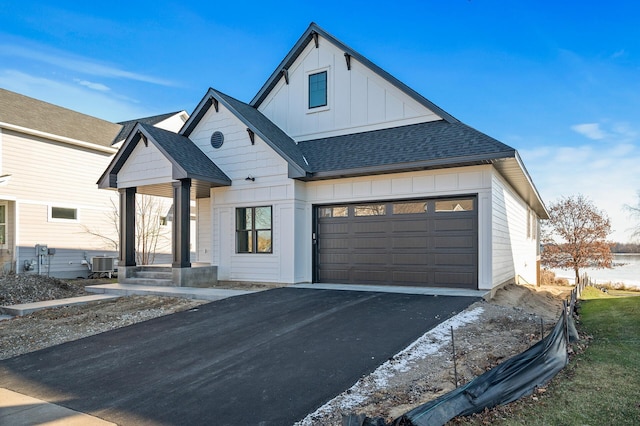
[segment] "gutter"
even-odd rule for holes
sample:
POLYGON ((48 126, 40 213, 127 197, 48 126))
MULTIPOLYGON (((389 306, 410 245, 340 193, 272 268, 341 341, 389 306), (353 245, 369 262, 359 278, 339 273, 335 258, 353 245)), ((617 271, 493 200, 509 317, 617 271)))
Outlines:
POLYGON ((55 141, 77 146, 114 155, 117 151, 116 148, 100 145, 75 139, 36 130, 3 122, 0 122, 0 128, 3 128, 14 131, 55 141))

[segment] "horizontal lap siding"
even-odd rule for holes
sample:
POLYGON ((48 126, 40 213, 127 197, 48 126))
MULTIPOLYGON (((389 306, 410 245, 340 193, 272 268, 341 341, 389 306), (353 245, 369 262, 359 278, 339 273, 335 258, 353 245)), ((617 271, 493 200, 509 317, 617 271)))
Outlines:
POLYGON ((498 285, 508 282, 523 281, 532 284, 536 282, 536 273, 537 240, 536 236, 527 236, 527 216, 531 213, 526 204, 504 180, 499 175, 495 174, 492 180, 493 187, 492 192, 493 214, 492 218, 493 240, 493 284, 498 285))
POLYGON ((86 275, 88 268, 81 263, 87 251, 89 257, 96 254, 113 253, 113 247, 99 238, 89 235, 87 229, 115 237, 115 230, 107 218, 115 205, 119 205, 116 191, 98 190, 96 182, 109 163, 111 155, 2 129, 2 173, 11 175, 8 184, 0 188, 0 199, 14 200, 10 211, 14 214, 9 232, 16 232, 11 241, 16 248, 16 271, 22 273, 25 260, 31 260, 35 254, 35 244, 44 244, 56 249, 56 254, 52 259, 51 274, 56 276, 73 277, 86 275), (77 208, 78 221, 49 221, 49 208, 53 207, 77 208))

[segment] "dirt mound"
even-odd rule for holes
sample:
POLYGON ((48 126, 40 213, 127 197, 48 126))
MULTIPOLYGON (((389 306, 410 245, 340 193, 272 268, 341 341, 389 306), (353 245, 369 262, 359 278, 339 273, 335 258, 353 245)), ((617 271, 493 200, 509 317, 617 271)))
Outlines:
POLYGON ((569 287, 546 286, 538 287, 523 285, 510 284, 500 289, 489 302, 497 305, 521 309, 526 312, 535 314, 546 320, 555 321, 561 313, 562 305, 562 301, 568 299, 571 291, 569 287))
POLYGON ((63 281, 56 278, 33 274, 9 274, 0 278, 0 306, 28 303, 79 296, 87 294, 84 289, 85 282, 63 281))

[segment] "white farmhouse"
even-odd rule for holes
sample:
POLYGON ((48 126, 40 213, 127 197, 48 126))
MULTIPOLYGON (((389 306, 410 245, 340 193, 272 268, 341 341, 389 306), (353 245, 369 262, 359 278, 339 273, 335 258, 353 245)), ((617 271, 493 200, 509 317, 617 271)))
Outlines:
POLYGON ((516 150, 467 126, 317 26, 312 23, 248 104, 210 88, 177 135, 142 123, 136 124, 98 183, 100 187, 119 190, 122 222, 120 265, 128 276, 136 269, 133 254, 133 198, 136 193, 173 197, 175 215, 173 243, 173 276, 175 285, 201 285, 208 280, 296 283, 339 283, 491 289, 509 282, 536 282, 539 253, 538 221, 549 215, 516 150), (189 256, 190 200, 194 200, 197 221, 196 256, 193 265, 189 256))

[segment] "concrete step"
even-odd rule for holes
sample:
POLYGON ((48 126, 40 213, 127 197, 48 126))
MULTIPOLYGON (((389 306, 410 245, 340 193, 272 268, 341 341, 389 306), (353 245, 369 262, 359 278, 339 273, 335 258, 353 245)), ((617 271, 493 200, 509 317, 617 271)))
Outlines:
POLYGON ((137 266, 136 269, 137 272, 166 272, 171 273, 172 271, 172 267, 170 266, 146 265, 142 266, 137 266))
POLYGON ((128 278, 120 278, 119 281, 124 284, 142 285, 159 286, 173 286, 174 284, 171 279, 164 279, 142 278, 130 277, 128 278))
POLYGON ((52 300, 37 302, 4 306, 0 306, 0 313, 16 316, 23 316, 40 310, 64 306, 69 306, 89 303, 90 302, 114 299, 120 296, 117 295, 98 294, 83 296, 69 298, 52 300))
POLYGON ((132 278, 140 278, 155 279, 172 280, 172 271, 167 272, 151 271, 135 271, 132 278))

